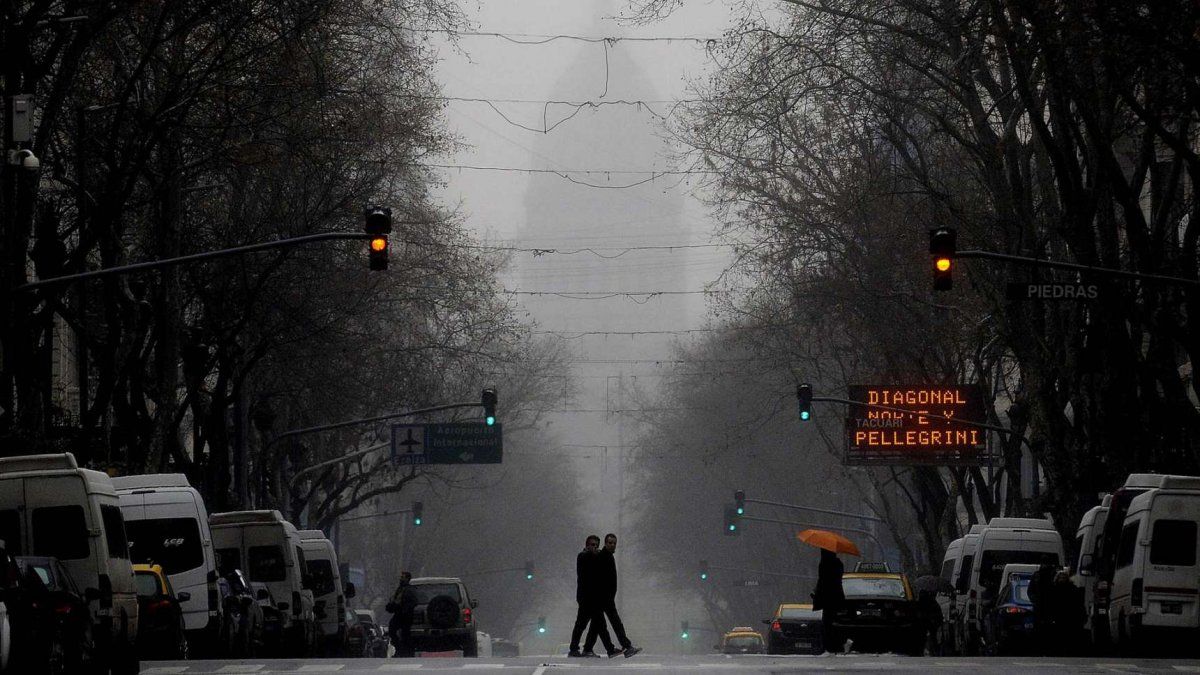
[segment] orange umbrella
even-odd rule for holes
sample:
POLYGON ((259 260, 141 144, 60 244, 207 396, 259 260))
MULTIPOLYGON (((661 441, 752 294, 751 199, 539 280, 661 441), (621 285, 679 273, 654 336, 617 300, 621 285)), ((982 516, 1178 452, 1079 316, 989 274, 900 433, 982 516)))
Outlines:
POLYGON ((830 531, 815 529, 807 529, 797 533, 797 538, 810 545, 836 553, 843 553, 856 556, 861 556, 859 549, 852 541, 841 535, 830 531))

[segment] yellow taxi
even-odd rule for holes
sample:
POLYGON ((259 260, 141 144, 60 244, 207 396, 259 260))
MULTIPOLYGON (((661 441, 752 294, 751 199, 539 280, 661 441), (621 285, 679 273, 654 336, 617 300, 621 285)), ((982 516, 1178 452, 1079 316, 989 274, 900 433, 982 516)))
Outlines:
POLYGON ((835 614, 833 627, 838 641, 853 640, 853 651, 895 651, 917 655, 923 654, 925 629, 925 623, 907 576, 899 573, 857 571, 843 574, 842 581, 845 603, 835 614))
POLYGON ((764 652, 764 643, 761 635, 750 626, 738 626, 723 635, 721 643, 715 647, 723 654, 760 654, 764 652))
POLYGON ((824 650, 822 639, 822 616, 820 611, 813 611, 811 603, 781 603, 772 618, 763 621, 770 626, 767 641, 767 653, 772 654, 821 654, 824 650))
POLYGON ((142 659, 187 660, 189 650, 184 628, 184 623, 180 603, 190 599, 190 594, 186 592, 176 595, 167 576, 159 564, 134 564, 134 582, 139 608, 138 639, 138 649, 142 659))

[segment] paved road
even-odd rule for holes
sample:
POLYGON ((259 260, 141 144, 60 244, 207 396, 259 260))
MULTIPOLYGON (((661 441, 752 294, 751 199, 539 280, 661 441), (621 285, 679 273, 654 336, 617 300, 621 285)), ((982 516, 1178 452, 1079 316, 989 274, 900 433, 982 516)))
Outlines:
POLYGON ((589 675, 610 674, 650 673, 654 675, 711 673, 746 674, 804 673, 817 671, 840 672, 892 671, 915 673, 968 673, 973 675, 1094 673, 1106 675, 1128 673, 1200 673, 1200 661, 1096 658, 914 658, 888 655, 880 656, 681 656, 641 654, 631 659, 568 659, 564 657, 531 656, 500 659, 427 658, 419 659, 364 659, 268 660, 168 662, 145 662, 141 675, 213 675, 287 673, 358 675, 390 673, 453 672, 483 673, 494 672, 505 675, 550 675, 586 671, 589 675))

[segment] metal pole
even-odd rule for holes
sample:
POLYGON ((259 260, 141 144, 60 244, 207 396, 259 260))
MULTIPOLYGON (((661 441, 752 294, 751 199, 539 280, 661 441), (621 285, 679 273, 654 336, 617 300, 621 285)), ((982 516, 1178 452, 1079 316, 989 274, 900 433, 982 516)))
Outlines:
POLYGON ((870 531, 857 528, 843 527, 839 526, 837 527, 821 524, 806 523, 741 515, 739 519, 766 522, 778 523, 807 528, 817 528, 837 531, 854 532, 865 535, 872 540, 879 550, 882 556, 884 548, 881 542, 870 531))
POLYGON ((749 503, 756 503, 782 507, 791 509, 809 511, 828 514, 851 517, 878 522, 884 522, 883 519, 873 516, 819 508, 788 504, 779 502, 764 500, 746 498, 742 501, 749 503))
POLYGON ((965 250, 954 253, 955 258, 966 258, 989 259, 1043 267, 1062 269, 1139 280, 1160 282, 1176 285, 1195 286, 1200 285, 1200 280, 1099 267, 1066 262, 1047 260, 980 250, 965 250))

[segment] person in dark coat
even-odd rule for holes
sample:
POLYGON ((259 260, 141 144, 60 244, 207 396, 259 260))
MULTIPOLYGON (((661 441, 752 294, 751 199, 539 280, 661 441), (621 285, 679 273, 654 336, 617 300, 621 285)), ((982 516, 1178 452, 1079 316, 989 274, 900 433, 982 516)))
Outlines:
POLYGON ((572 632, 568 657, 596 656, 592 651, 597 637, 599 637, 611 657, 615 649, 605 623, 600 596, 599 565, 599 551, 600 539, 598 535, 590 535, 586 538, 584 550, 577 555, 576 567, 577 573, 577 590, 576 597, 578 605, 577 617, 572 632), (589 623, 591 627, 584 652, 580 652, 580 640, 589 623))
POLYGON ((395 650, 395 658, 414 656, 411 634, 411 629, 414 619, 414 610, 417 604, 417 597, 415 591, 410 584, 412 576, 410 572, 402 571, 399 585, 386 606, 386 610, 393 614, 389 622, 389 634, 392 639, 395 650))
POLYGON ((1035 650, 1039 653, 1047 653, 1054 648, 1054 619, 1056 614, 1053 589, 1054 578, 1056 574, 1056 566, 1049 564, 1044 564, 1032 575, 1027 592, 1033 608, 1035 650))
POLYGON ((812 594, 814 611, 822 611, 822 628, 824 647, 827 652, 839 653, 842 647, 833 624, 836 611, 846 602, 842 585, 842 576, 845 568, 835 553, 822 549, 818 570, 818 577, 815 590, 812 594))
MULTIPOLYGON (((598 579, 601 610, 608 619, 621 646, 621 650, 615 651, 609 646, 610 658, 622 653, 627 659, 640 652, 642 648, 634 647, 626 634, 615 604, 617 589, 617 574, 615 562, 616 534, 610 533, 605 536, 604 547, 599 553, 599 570, 598 579)), ((594 643, 594 636, 589 634, 585 647, 586 652, 594 643)))

